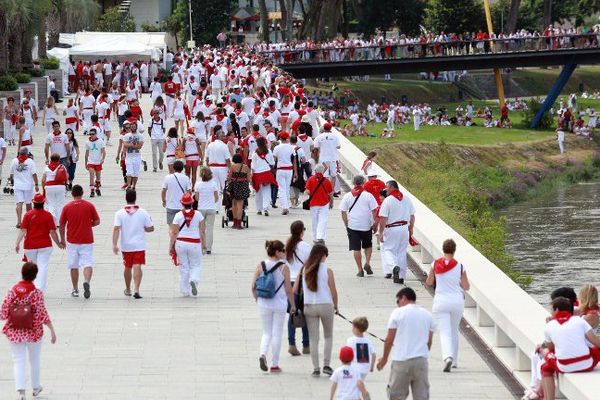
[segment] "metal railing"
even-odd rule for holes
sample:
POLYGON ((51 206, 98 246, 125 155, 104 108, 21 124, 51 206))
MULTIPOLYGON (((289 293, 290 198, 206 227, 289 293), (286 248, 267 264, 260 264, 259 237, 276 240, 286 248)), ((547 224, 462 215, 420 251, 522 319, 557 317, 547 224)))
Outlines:
POLYGON ((498 53, 541 51, 558 51, 568 49, 598 47, 600 42, 600 33, 595 34, 579 34, 555 36, 544 36, 479 40, 431 41, 422 40, 416 43, 394 44, 387 44, 372 46, 346 47, 325 46, 316 48, 275 50, 259 51, 262 56, 278 64, 293 64, 323 62, 338 62, 384 60, 449 56, 459 56, 498 53))

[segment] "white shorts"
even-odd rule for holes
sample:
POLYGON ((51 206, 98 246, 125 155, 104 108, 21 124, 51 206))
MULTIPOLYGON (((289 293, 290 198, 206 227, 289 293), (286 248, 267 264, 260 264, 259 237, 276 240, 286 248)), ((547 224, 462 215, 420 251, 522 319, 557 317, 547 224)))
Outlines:
POLYGON ((326 171, 324 173, 324 177, 328 177, 329 178, 338 176, 337 175, 337 162, 335 161, 323 161, 322 164, 326 167, 326 171))
POLYGON ((181 120, 181 121, 186 119, 184 114, 182 114, 174 113, 173 118, 175 120, 181 120))
POLYGON ((33 189, 27 190, 14 189, 15 202, 20 203, 31 204, 34 195, 34 191, 33 189))
POLYGON ((177 160, 175 156, 173 155, 165 155, 165 157, 167 165, 173 165, 177 160))
POLYGON ((93 267, 93 250, 94 246, 93 243, 87 244, 75 244, 67 243, 67 267, 70 269, 78 269, 84 267, 93 267))
POLYGON ((141 158, 129 159, 131 158, 126 158, 125 162, 126 168, 126 176, 135 177, 139 177, 140 171, 141 162, 141 158))
POLYGON ((112 132, 112 126, 111 128, 110 118, 104 118, 103 121, 102 125, 101 125, 105 132, 112 132))

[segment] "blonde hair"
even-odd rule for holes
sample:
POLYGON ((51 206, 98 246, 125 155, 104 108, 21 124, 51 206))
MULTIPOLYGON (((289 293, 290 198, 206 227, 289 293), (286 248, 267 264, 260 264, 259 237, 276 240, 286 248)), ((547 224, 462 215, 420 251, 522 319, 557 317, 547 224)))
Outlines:
POLYGON ((202 180, 202 181, 206 182, 211 180, 213 176, 211 169, 207 167, 202 167, 200 170, 200 176, 202 180))
POLYGON ((46 101, 46 105, 47 107, 51 107, 54 106, 55 102, 54 98, 51 96, 49 97, 48 97, 46 101))
POLYGON ((598 292, 595 286, 591 285, 592 284, 588 284, 583 286, 580 290, 578 298, 580 306, 579 308, 582 312, 587 310, 596 309, 598 306, 598 292))

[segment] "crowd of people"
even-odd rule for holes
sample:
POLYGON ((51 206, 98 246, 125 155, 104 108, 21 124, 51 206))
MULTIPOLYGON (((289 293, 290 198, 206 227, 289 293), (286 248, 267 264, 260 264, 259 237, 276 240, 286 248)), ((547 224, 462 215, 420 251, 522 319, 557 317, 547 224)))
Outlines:
MULTIPOLYGON (((18 105, 9 100, 7 140, 0 138, 0 167, 8 156, 12 157, 8 175, 16 206, 16 253, 23 251, 22 281, 10 289, 2 304, 1 318, 7 321, 3 330, 11 344, 15 369, 15 386, 20 400, 26 399, 26 352, 29 356, 34 397, 41 393, 40 358, 43 325, 47 325, 55 342, 54 330, 42 296, 49 283, 47 274, 54 245, 66 251, 72 286, 71 297, 80 297, 80 271, 83 271, 83 298, 91 299, 95 249, 94 228, 102 223, 96 207, 106 189, 115 190, 122 183, 107 182, 102 172, 112 156, 122 172, 125 205, 114 213, 112 251, 122 258, 124 269, 124 296, 142 299, 143 267, 146 263, 146 236, 154 231, 153 217, 137 204, 137 185, 149 163, 143 159, 142 148, 151 145, 151 173, 166 172, 160 194, 169 230, 169 255, 179 270, 179 291, 183 297, 198 296, 203 258, 212 254, 215 213, 224 205, 224 217, 234 230, 247 229, 248 201, 254 196, 256 216, 264 221, 276 208, 286 217, 292 209, 301 208, 310 211, 312 243, 305 238, 306 227, 301 220, 290 221, 290 235, 285 244, 280 240, 266 240, 266 258, 256 266, 251 285, 263 327, 258 360, 260 370, 280 373, 280 351, 287 313, 289 353, 293 356, 310 353, 315 378, 322 374, 332 377, 331 399, 369 399, 365 383, 366 375, 391 363, 388 397, 393 400, 407 398, 410 389, 415 400, 429 399, 428 358, 436 325, 440 332, 444 373, 458 366, 458 327, 464 306, 464 290, 470 289, 465 266, 453 258, 457 245, 450 239, 443 243, 444 257, 434 261, 426 283, 436 288, 432 313, 417 305, 415 290, 404 286, 396 295, 397 308, 391 313, 381 358, 377 359, 375 348, 366 335, 370 323, 365 316, 352 320, 352 335, 340 352, 341 368, 332 369, 334 317, 339 314, 338 287, 334 272, 328 265, 327 231, 330 212, 341 193, 340 137, 305 93, 303 84, 284 73, 259 54, 234 46, 218 49, 207 46, 174 54, 167 82, 142 72, 144 63, 97 62, 81 75, 87 64, 77 64, 72 85, 77 94, 60 110, 50 97, 40 112, 29 92, 18 105), (47 136, 38 138, 34 132, 39 120, 47 129, 47 136), (43 139, 44 153, 35 153, 33 142, 43 139), (302 330, 302 352, 296 346, 296 329, 302 330), (45 166, 39 174, 34 159, 44 158, 45 166), (150 97, 151 107, 143 110, 142 96, 150 97), (323 354, 319 354, 321 324, 323 331, 323 354), (69 191, 73 200, 64 203, 69 191), (86 172, 77 174, 77 165, 86 172)), ((416 209, 395 181, 381 182, 375 163, 378 154, 371 152, 365 159, 359 174, 353 177, 352 188, 338 203, 359 279, 375 273, 371 265, 374 241, 380 250, 383 277, 403 286, 407 275, 407 247, 418 244, 413 236, 416 209)), ((395 117, 417 112, 399 107, 386 112, 395 117)), ((473 106, 465 111, 465 120, 474 114, 473 106)), ((375 119, 379 109, 373 104, 370 111, 375 119)))

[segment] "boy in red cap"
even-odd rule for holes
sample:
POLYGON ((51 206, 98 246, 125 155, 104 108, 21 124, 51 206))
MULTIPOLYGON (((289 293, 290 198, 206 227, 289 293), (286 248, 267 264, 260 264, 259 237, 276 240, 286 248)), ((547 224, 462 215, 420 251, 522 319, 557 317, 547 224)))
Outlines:
POLYGON ((370 400, 370 396, 365 386, 358 369, 351 364, 354 358, 354 353, 352 348, 348 346, 345 346, 340 349, 339 357, 343 364, 342 366, 336 369, 330 378, 332 383, 330 395, 330 400, 370 400))

